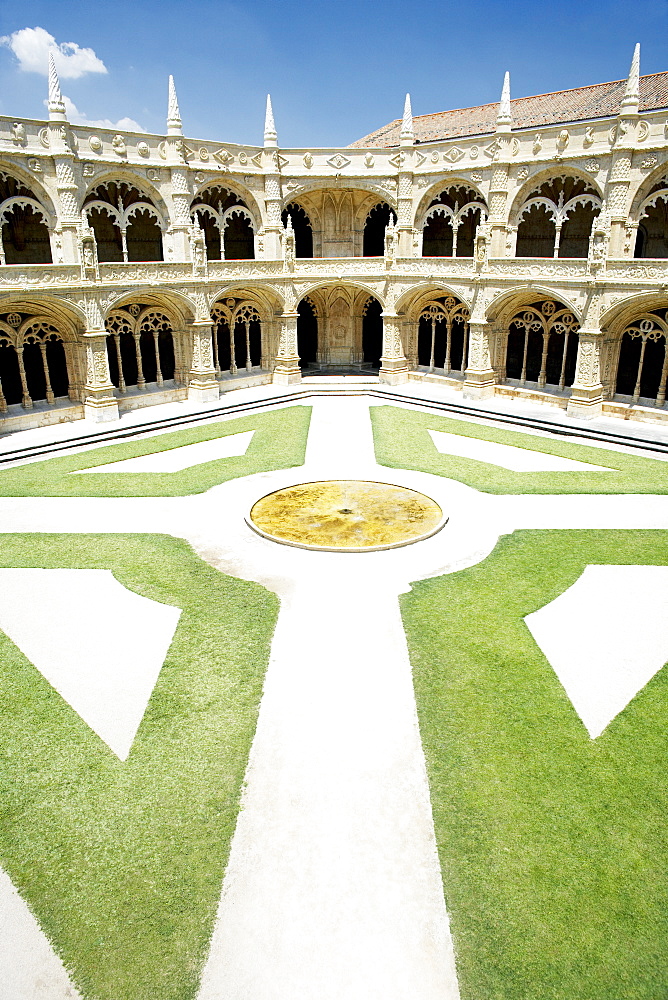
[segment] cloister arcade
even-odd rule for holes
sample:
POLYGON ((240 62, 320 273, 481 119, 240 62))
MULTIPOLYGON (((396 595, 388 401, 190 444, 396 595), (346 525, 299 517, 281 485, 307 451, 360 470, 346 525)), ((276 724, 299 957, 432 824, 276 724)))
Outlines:
POLYGON ((551 177, 534 188, 523 198, 515 215, 511 218, 517 229, 515 256, 520 257, 587 258, 589 250, 589 242, 594 220, 601 210, 602 203, 598 192, 583 178, 566 174, 551 177))
POLYGON ((427 257, 473 257, 475 234, 478 225, 487 218, 488 212, 485 200, 479 192, 464 184, 450 186, 441 192, 429 204, 421 222, 422 236, 422 256, 427 257))
POLYGON ((198 193, 191 205, 191 217, 196 220, 204 233, 208 260, 255 259, 254 236, 256 225, 252 214, 245 203, 238 194, 220 185, 213 185, 198 193))
POLYGON ((121 396, 131 388, 144 389, 149 385, 163 386, 166 381, 173 381, 175 373, 175 354, 172 324, 167 315, 161 309, 135 302, 113 310, 106 319, 108 361, 111 380, 121 396))
POLYGON ((165 219, 148 196, 124 180, 112 180, 93 189, 84 199, 83 210, 95 235, 99 262, 135 262, 163 260, 163 234, 166 227, 165 219))
POLYGON ((433 299, 422 306, 418 318, 417 341, 417 365, 432 374, 436 369, 444 375, 457 375, 463 378, 467 365, 468 341, 470 312, 467 306, 454 296, 444 295, 433 299))
POLYGON ((50 232, 55 226, 51 216, 32 189, 10 174, 0 170, 0 265, 52 263, 50 232))
POLYGON ((250 373, 254 368, 259 369, 262 364, 262 324, 260 312, 256 304, 242 298, 228 297, 215 303, 211 309, 213 357, 216 374, 227 373, 234 376, 240 369, 250 373))
POLYGON ((571 310, 558 301, 543 298, 517 308, 508 324, 507 339, 505 353, 505 379, 523 387, 530 383, 541 389, 546 388, 561 391, 572 386, 575 376, 579 323, 571 310))

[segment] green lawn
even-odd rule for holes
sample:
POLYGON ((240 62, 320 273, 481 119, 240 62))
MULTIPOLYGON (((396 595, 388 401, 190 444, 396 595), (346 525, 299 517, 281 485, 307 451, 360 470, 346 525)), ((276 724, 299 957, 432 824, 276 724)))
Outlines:
POLYGON ((311 411, 310 407, 295 406, 267 413, 251 415, 234 420, 197 426, 148 438, 110 445, 79 453, 32 463, 0 471, 0 496, 88 496, 92 497, 181 496, 203 492, 225 481, 261 472, 303 465, 311 411), (79 476, 70 474, 76 471, 251 430, 256 430, 245 455, 212 461, 175 473, 109 473, 79 476))
MULTIPOLYGON (((206 955, 238 807, 279 601, 261 586, 226 576, 201 561, 184 542, 162 535, 3 535, 0 553, 2 567, 110 568, 119 581, 140 595, 184 609, 175 635, 127 762, 119 761, 4 634, 0 633, 1 779, 0 859, 87 1000, 193 1000, 206 955)), ((114 642, 112 629, 99 642, 114 642)))
POLYGON ((665 667, 595 741, 591 739, 522 619, 572 586, 587 564, 668 564, 668 531, 526 531, 504 537, 487 560, 458 574, 419 582, 401 600, 413 669, 420 725, 430 783, 436 833, 463 1000, 664 1000, 668 995, 668 785, 666 781, 668 672, 665 667))
POLYGON ((455 479, 482 491, 495 494, 628 493, 668 493, 668 462, 643 458, 605 449, 568 443, 556 437, 544 437, 486 426, 389 406, 370 407, 377 462, 390 468, 411 469, 455 479), (427 430, 435 430, 532 450, 602 466, 616 470, 612 472, 542 472, 516 473, 487 463, 439 454, 427 430))

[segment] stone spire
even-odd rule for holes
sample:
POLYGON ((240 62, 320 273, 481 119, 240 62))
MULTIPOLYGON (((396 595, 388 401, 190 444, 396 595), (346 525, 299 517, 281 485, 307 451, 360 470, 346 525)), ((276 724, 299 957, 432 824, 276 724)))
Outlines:
POLYGON ((167 135, 182 135, 182 125, 178 103, 173 76, 169 75, 167 130, 167 135))
POLYGON ((274 119, 271 98, 268 93, 267 97, 264 130, 264 146, 277 146, 277 134, 274 119))
POLYGON ((400 137, 400 143, 414 143, 415 139, 413 124, 413 119, 411 105, 410 94, 406 94, 400 137))
POLYGON ((627 82, 625 94, 621 104, 620 114, 637 114, 639 110, 639 86, 640 64, 640 43, 636 43, 634 53, 627 82))
POLYGON ((65 105, 62 97, 58 75, 56 70, 53 52, 49 52, 49 57, 48 80, 48 108, 50 120, 59 121, 66 121, 65 105))
POLYGON ((497 131, 501 130, 505 131, 511 127, 512 123, 510 97, 510 75, 507 71, 505 74, 500 103, 498 109, 496 124, 497 131))

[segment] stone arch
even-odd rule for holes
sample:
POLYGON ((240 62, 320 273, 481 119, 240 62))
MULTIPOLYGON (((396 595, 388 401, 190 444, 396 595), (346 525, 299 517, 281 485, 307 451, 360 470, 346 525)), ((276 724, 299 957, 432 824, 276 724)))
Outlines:
POLYGON ((255 369, 266 367, 267 347, 266 327, 270 318, 266 304, 256 295, 243 289, 233 289, 218 297, 211 305, 213 358, 216 375, 232 377, 241 372, 249 374, 255 369))
POLYGON ((558 299, 534 295, 532 301, 516 307, 507 318, 507 327, 505 357, 505 377, 507 381, 516 382, 521 388, 531 383, 540 389, 550 388, 562 392, 573 384, 576 368, 579 321, 573 312, 558 299))
POLYGON ((421 216, 422 242, 422 256, 446 256, 473 257, 474 253, 475 233, 478 225, 486 220, 488 213, 486 202, 476 189, 462 183, 450 183, 443 187, 427 206, 421 216))
POLYGON ((49 209, 34 193, 32 179, 19 179, 13 172, 8 172, 0 167, 0 265, 9 264, 52 264, 51 242, 50 235, 56 225, 56 216, 49 209))
POLYGON ((260 227, 258 221, 259 213, 253 211, 233 186, 217 182, 209 182, 196 194, 191 203, 190 210, 191 218, 199 224, 204 233, 208 260, 234 259, 254 259, 255 253, 254 237, 260 227))
POLYGON ((663 371, 666 360, 665 337, 639 325, 644 320, 650 320, 655 329, 664 330, 668 321, 668 296, 658 291, 629 296, 607 309, 601 317, 600 325, 604 335, 602 363, 602 380, 608 397, 616 397, 622 402, 660 407, 665 406, 665 389, 663 371))
POLYGON ((450 187, 459 187, 463 186, 474 192, 479 200, 487 205, 487 201, 479 186, 470 179, 464 176, 451 176, 444 175, 429 186, 421 198, 414 215, 413 225, 415 229, 421 230, 424 225, 424 218, 429 208, 442 191, 450 187))
MULTIPOLYGON (((300 302, 308 298, 316 314, 317 324, 317 366, 323 369, 360 368, 364 362, 364 334, 366 325, 367 345, 370 352, 374 336, 372 328, 374 322, 382 315, 383 304, 374 290, 356 282, 329 282, 318 283, 303 292, 300 302), (370 298, 379 303, 374 315, 369 313, 368 302, 370 298)), ((376 361, 374 356, 367 364, 376 361)))
POLYGON ((122 396, 131 388, 142 390, 153 385, 161 389, 166 382, 173 382, 176 370, 176 358, 173 323, 168 311, 164 307, 139 300, 131 302, 110 310, 105 321, 109 367, 111 380, 122 396))
POLYGON ((614 392, 616 397, 635 405, 640 402, 662 408, 666 400, 666 384, 668 376, 668 302, 664 308, 640 313, 632 321, 625 324, 621 334, 616 369, 614 392))
POLYGON ((82 359, 77 349, 79 325, 67 309, 48 301, 14 300, 0 305, 0 412, 7 412, 9 406, 16 404, 27 410, 40 406, 54 406, 64 398, 75 400, 79 397, 83 380, 82 359))
POLYGON ((600 189, 591 177, 578 171, 553 169, 534 176, 524 185, 514 201, 508 222, 517 230, 515 256, 520 257, 547 257, 558 258, 587 257, 593 223, 602 208, 600 189))
POLYGON ((315 182, 306 189, 301 189, 290 198, 291 203, 298 204, 308 216, 312 228, 314 257, 358 257, 364 254, 364 231, 368 213, 380 202, 386 202, 392 211, 397 213, 392 197, 360 182, 350 187, 333 186, 333 181, 315 182))
POLYGON ((167 219, 137 183, 120 175, 105 181, 100 181, 86 193, 82 209, 95 233, 99 261, 112 263, 158 261, 164 260, 162 238, 167 228, 167 219))

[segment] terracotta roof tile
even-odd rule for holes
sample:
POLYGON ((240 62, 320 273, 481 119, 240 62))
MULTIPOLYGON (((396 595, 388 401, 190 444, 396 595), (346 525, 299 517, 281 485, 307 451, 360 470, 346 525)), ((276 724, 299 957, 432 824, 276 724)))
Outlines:
MULTIPOLYGON (((513 128, 527 128, 617 116, 626 87, 626 79, 542 95, 520 98, 511 101, 513 128)), ((498 103, 481 106, 413 117, 413 123, 416 140, 421 143, 438 140, 494 133, 498 103)), ((640 112, 668 108, 668 71, 640 77, 640 112)), ((390 147, 399 145, 400 118, 351 144, 350 148, 368 147, 390 147)))

